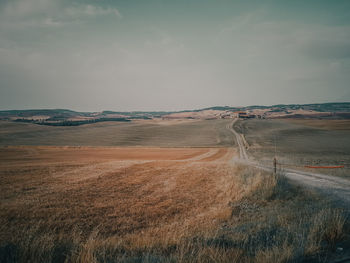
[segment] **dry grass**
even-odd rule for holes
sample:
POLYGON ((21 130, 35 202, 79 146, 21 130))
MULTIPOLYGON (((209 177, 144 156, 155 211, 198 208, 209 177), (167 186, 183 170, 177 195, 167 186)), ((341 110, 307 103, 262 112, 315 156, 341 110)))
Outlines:
POLYGON ((312 219, 311 219, 313 223, 310 229, 306 251, 306 253, 311 254, 319 252, 322 247, 322 242, 326 242, 330 247, 332 249, 334 249, 336 244, 340 241, 345 237, 344 230, 346 219, 342 210, 336 209, 331 209, 327 208, 329 209, 324 209, 315 214, 312 219))
POLYGON ((259 250, 256 255, 257 262, 266 263, 276 263, 289 262, 293 259, 294 253, 294 247, 290 245, 283 244, 282 246, 275 246, 269 249, 265 250, 259 250))
POLYGON ((349 177, 350 173, 350 154, 350 121, 326 120, 266 120, 250 119, 252 120, 239 121, 234 128, 243 133, 250 146, 248 150, 248 155, 265 165, 272 165, 272 161, 275 155, 277 155, 277 161, 283 168, 300 169, 312 172, 343 177, 349 177), (344 165, 344 168, 334 169, 315 169, 305 168, 306 165, 324 166, 344 165))
POLYGON ((199 120, 193 121, 175 120, 171 121, 167 120, 161 121, 148 120, 125 122, 102 122, 77 126, 63 126, 57 127, 25 123, 0 121, 0 145, 21 145, 74 146, 130 146, 163 147, 228 147, 234 145, 234 141, 231 132, 224 127, 233 120, 225 119, 217 119, 215 120, 199 120))
POLYGON ((15 158, 13 149, 7 149, 7 162, 0 165, 1 173, 0 246, 0 261, 9 262, 198 262, 290 262, 318 255, 325 255, 345 236, 344 227, 345 220, 340 210, 325 209, 323 203, 313 196, 292 185, 281 175, 276 176, 251 168, 227 163, 233 153, 226 149, 148 149, 155 157, 158 150, 158 160, 144 160, 143 149, 125 150, 125 155, 119 153, 124 149, 54 148, 40 148, 17 149, 15 158))
POLYGON ((205 229, 211 229, 230 214, 227 204, 230 199, 227 182, 232 180, 234 169, 226 160, 234 153, 226 149, 197 149, 185 148, 181 149, 151 148, 72 148, 20 147, 2 149, 2 155, 7 162, 1 163, 1 205, 0 216, 2 245, 7 243, 14 244, 21 250, 20 257, 24 259, 31 258, 47 258, 47 254, 56 254, 52 251, 59 244, 70 251, 77 246, 79 247, 72 255, 78 259, 89 254, 87 249, 101 241, 107 248, 107 240, 115 244, 115 240, 123 244, 124 250, 136 250, 159 246, 172 246, 183 236, 205 229), (41 246, 42 257, 38 252, 41 246), (96 236, 91 240, 92 235, 96 236))
POLYGON ((347 119, 343 120, 327 120, 311 119, 313 120, 307 119, 284 119, 284 121, 307 126, 323 129, 330 130, 350 130, 350 120, 347 119))

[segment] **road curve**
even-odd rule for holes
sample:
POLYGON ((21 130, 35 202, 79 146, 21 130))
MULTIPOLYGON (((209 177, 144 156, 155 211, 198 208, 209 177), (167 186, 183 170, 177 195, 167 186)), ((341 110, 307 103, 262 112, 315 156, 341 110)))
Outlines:
POLYGON ((239 119, 234 119, 234 121, 226 126, 227 129, 232 132, 235 137, 237 143, 239 148, 239 151, 240 159, 244 160, 248 160, 248 156, 243 142, 242 135, 238 133, 234 130, 233 126, 237 121, 239 119))
MULTIPOLYGON (((346 212, 350 215, 350 180, 343 178, 321 174, 302 171, 291 169, 282 169, 285 176, 290 179, 301 185, 317 190, 331 199, 335 201, 348 211, 346 212)), ((241 135, 237 132, 235 130, 233 126, 238 121, 236 119, 226 127, 234 134, 239 149, 240 157, 239 159, 234 159, 234 161, 260 169, 267 171, 273 171, 273 167, 260 164, 260 163, 249 160, 241 135)))

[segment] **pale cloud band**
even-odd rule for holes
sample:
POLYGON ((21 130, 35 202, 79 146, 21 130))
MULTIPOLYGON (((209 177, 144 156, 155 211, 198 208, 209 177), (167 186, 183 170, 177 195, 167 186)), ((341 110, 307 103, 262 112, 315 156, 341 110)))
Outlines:
POLYGON ((69 108, 77 110, 171 110, 198 108, 215 105, 233 105, 322 102, 327 101, 350 101, 350 93, 348 86, 350 79, 350 5, 345 1, 309 1, 249 1, 232 1, 190 0, 185 2, 177 1, 121 1, 15 0, 0 2, 0 105, 2 109, 29 108, 69 108))
POLYGON ((122 15, 117 8, 108 7, 103 7, 92 4, 85 4, 72 2, 69 6, 65 5, 63 1, 57 0, 13 0, 11 1, 7 1, 3 3, 3 7, 0 11, 1 16, 1 20, 6 25, 14 27, 15 26, 51 26, 55 27, 59 26, 68 25, 73 22, 85 20, 91 18, 95 18, 99 16, 114 16, 117 18, 121 19, 122 15))

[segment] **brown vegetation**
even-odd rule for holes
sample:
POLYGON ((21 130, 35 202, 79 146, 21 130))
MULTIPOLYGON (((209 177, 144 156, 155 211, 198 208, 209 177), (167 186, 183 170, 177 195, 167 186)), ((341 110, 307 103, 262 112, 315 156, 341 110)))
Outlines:
POLYGON ((235 125, 235 129, 244 134, 249 146, 248 152, 249 156, 266 165, 271 165, 273 159, 276 154, 278 163, 284 168, 288 168, 304 170, 317 173, 323 173, 336 176, 349 177, 350 167, 350 122, 347 120, 279 120, 254 120, 240 121, 235 125), (305 166, 325 167, 344 166, 343 168, 334 169, 330 169, 305 168, 305 166))
POLYGON ((350 130, 350 121, 349 119, 339 120, 329 120, 325 119, 321 120, 299 119, 286 119, 285 121, 301 125, 303 125, 318 128, 328 130, 350 130))
POLYGON ((0 165, 1 184, 0 235, 0 261, 39 262, 285 262, 325 254, 328 247, 332 248, 344 235, 344 218, 341 212, 328 209, 312 195, 303 193, 299 188, 292 186, 283 177, 275 176, 250 168, 228 163, 234 153, 227 149, 213 149, 121 148, 85 148, 16 147, 0 149, 3 160, 0 165))
POLYGON ((0 145, 6 146, 11 145, 19 145, 76 146, 123 146, 170 147, 229 147, 235 144, 231 132, 224 127, 232 120, 225 120, 217 119, 215 120, 170 120, 166 121, 148 120, 125 122, 103 122, 78 126, 48 126, 29 123, 20 123, 16 122, 0 121, 0 145))

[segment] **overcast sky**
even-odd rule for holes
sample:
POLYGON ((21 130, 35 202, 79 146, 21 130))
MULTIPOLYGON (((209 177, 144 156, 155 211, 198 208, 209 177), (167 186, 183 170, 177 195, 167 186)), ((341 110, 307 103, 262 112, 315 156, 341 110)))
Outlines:
POLYGON ((66 108, 83 111, 118 110, 174 110, 199 108, 217 105, 241 106, 254 104, 265 105, 284 103, 305 103, 350 101, 350 1, 291 0, 262 1, 194 0, 123 0, 119 1, 95 0, 86 1, 62 0, 0 0, 0 109, 57 108, 66 108))

